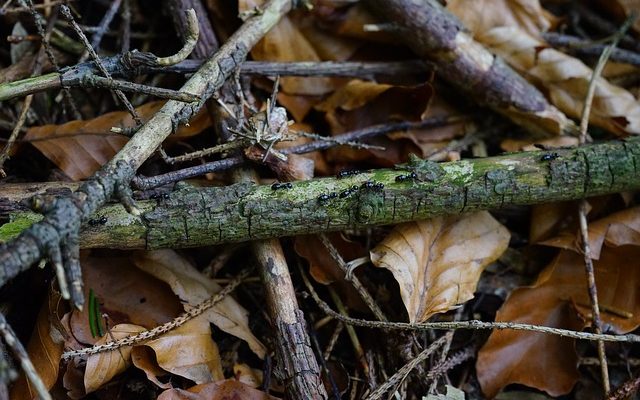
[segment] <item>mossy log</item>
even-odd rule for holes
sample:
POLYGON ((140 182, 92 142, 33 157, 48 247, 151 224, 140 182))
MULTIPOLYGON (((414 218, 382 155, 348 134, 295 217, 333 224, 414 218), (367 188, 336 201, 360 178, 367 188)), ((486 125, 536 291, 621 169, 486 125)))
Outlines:
MULTIPOLYGON (((167 198, 138 202, 143 214, 139 217, 129 215, 119 203, 103 207, 83 229, 80 245, 85 248, 181 248, 376 226, 429 218, 437 215, 456 214, 485 209, 497 209, 510 205, 526 205, 578 199, 640 188, 640 140, 616 141, 570 149, 515 153, 486 158, 443 163, 436 163, 415 158, 408 163, 395 168, 364 171, 342 177, 322 178, 292 183, 291 188, 283 185, 275 191, 270 185, 241 183, 223 187, 195 187, 182 183, 167 198)), ((18 213, 12 230, 21 229, 20 220, 30 223, 26 213, 18 213)))

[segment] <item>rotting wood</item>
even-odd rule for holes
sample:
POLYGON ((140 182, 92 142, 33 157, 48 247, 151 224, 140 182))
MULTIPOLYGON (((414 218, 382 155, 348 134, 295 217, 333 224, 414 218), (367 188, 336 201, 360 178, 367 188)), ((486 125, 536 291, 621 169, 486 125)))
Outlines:
POLYGON ((526 205, 578 199, 640 188, 640 139, 627 141, 615 141, 576 148, 516 153, 493 157, 444 163, 436 163, 419 160, 397 168, 368 171, 341 179, 328 177, 292 183, 292 189, 273 191, 270 186, 241 183, 225 187, 211 187, 195 188, 185 183, 179 184, 169 197, 137 203, 143 212, 141 218, 130 215, 118 204, 105 206, 95 215, 108 216, 105 225, 85 226, 81 237, 82 247, 139 248, 180 248, 367 227, 422 219, 444 214, 453 214, 484 209, 495 209, 509 205, 526 205), (360 188, 367 181, 384 184, 384 189, 360 188), (359 189, 342 198, 338 196, 354 186, 359 189), (337 197, 320 200, 320 196, 336 193, 337 197), (416 179, 411 178, 411 172, 416 173, 416 179))

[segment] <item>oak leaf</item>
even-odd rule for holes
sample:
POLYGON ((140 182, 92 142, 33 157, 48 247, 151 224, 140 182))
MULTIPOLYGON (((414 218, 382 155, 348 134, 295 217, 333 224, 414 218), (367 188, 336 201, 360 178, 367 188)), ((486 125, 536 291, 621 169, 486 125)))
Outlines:
POLYGON ((510 237, 509 231, 498 222, 487 212, 483 211, 468 215, 451 217, 441 217, 397 225, 389 235, 371 251, 371 259, 374 265, 390 270, 399 284, 402 298, 411 322, 424 322, 434 314, 448 311, 472 298, 478 281, 482 272, 486 266, 497 259, 507 248, 510 237))

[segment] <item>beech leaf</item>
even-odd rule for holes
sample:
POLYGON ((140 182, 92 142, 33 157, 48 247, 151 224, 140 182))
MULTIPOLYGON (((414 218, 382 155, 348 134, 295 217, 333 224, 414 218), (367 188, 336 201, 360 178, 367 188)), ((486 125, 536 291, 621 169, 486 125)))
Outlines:
MULTIPOLYGON (((189 307, 193 307, 212 296, 220 291, 222 287, 198 271, 184 258, 174 251, 169 249, 137 253, 134 261, 137 267, 163 281, 167 283, 178 297, 189 307)), ((256 355, 263 358, 266 352, 264 345, 253 335, 248 325, 248 312, 230 296, 226 296, 223 300, 203 314, 204 318, 222 330, 245 341, 256 355)))
POLYGON ((210 326, 204 314, 189 321, 183 325, 164 334, 157 338, 143 343, 154 350, 158 364, 162 369, 191 380, 198 384, 218 381, 224 379, 219 351, 216 343, 212 340, 210 326))
POLYGON ((397 225, 389 235, 371 251, 371 259, 374 265, 390 270, 399 284, 402 298, 412 323, 425 321, 434 314, 448 311, 472 298, 480 275, 486 266, 497 259, 507 248, 510 237, 509 231, 493 218, 488 212, 482 211, 470 215, 450 217, 441 217, 397 225))
MULTIPOLYGON (((59 294, 54 291, 49 291, 48 295, 45 299, 38 315, 35 328, 29 341, 27 348, 28 355, 44 384, 47 389, 51 389, 58 379, 60 364, 60 360, 63 352, 64 342, 64 337, 58 328, 60 323, 54 324, 55 319, 60 315, 64 306, 59 294)), ((35 399, 37 396, 23 372, 16 382, 12 385, 10 398, 15 399, 35 399)))
MULTIPOLYGON (((74 120, 61 125, 48 125, 32 127, 27 132, 24 139, 27 140, 62 170, 68 176, 73 180, 79 180, 89 177, 113 157, 128 140, 126 137, 111 132, 111 127, 130 128, 136 126, 131 116, 127 111, 117 111, 104 114, 91 120, 74 120)), ((195 135, 208 127, 211 123, 207 113, 201 112, 190 121, 189 126, 181 126, 173 138, 178 136, 183 137, 195 135)), ((164 105, 165 101, 155 101, 135 108, 143 121, 148 120, 164 105)))
POLYGON ((464 0, 447 0, 447 9, 463 21, 466 27, 473 32, 481 32, 497 26, 516 26, 532 35, 537 35, 542 31, 547 31, 557 22, 557 18, 547 11, 543 9, 538 0, 476 0, 472 1, 464 0))
MULTIPOLYGON (((528 332, 506 331, 494 331, 478 354, 476 369, 483 391, 488 397, 492 397, 503 387, 512 383, 524 384, 556 396, 570 392, 578 378, 577 357, 574 348, 574 341, 556 336, 528 332)), ((640 206, 612 214, 589 224, 589 237, 595 254, 593 263, 601 316, 604 325, 618 333, 628 333, 640 326, 640 269, 634 260, 640 259, 640 206)), ((569 329, 580 331, 589 324, 591 311, 584 270, 584 258, 575 245, 577 230, 572 233, 563 233, 556 238, 543 242, 564 248, 558 255, 541 273, 533 286, 517 289, 511 293, 496 315, 496 321, 509 321, 569 329)))
MULTIPOLYGON (((103 352, 88 356, 84 378, 84 382, 86 393, 90 393, 98 389, 104 384, 110 381, 114 376, 125 371, 131 362, 132 346, 125 346, 113 351, 103 352)), ((109 333, 101 338, 96 344, 102 344, 136 334, 147 329, 141 326, 130 324, 119 324, 111 328, 109 333)))

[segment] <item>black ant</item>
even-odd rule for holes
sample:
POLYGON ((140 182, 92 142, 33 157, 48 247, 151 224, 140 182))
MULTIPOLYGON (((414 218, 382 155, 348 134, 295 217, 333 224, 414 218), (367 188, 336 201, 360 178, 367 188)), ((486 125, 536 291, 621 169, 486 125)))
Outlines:
POLYGON ((340 171, 336 176, 337 179, 345 178, 346 177, 358 175, 361 172, 357 170, 342 170, 344 171, 340 171))
POLYGON ((107 223, 108 219, 106 216, 101 216, 98 218, 94 219, 90 219, 87 223, 91 226, 103 225, 107 223))
POLYGON ((417 176, 415 172, 411 172, 410 174, 404 175, 399 175, 395 177, 395 181, 398 182, 403 182, 417 179, 417 176))
POLYGON ((271 189, 274 191, 282 189, 292 189, 293 185, 289 182, 283 183, 276 183, 278 182, 271 184, 271 189))
POLYGON ((351 196, 351 195, 359 190, 358 186, 355 185, 350 188, 342 191, 339 195, 340 198, 345 198, 351 196))
POLYGON ((369 181, 365 181, 361 186, 361 189, 376 190, 381 190, 384 188, 384 184, 380 182, 369 181))
POLYGON ((553 153, 544 154, 540 159, 540 161, 551 161, 557 159, 559 156, 559 154, 555 152, 553 153))

